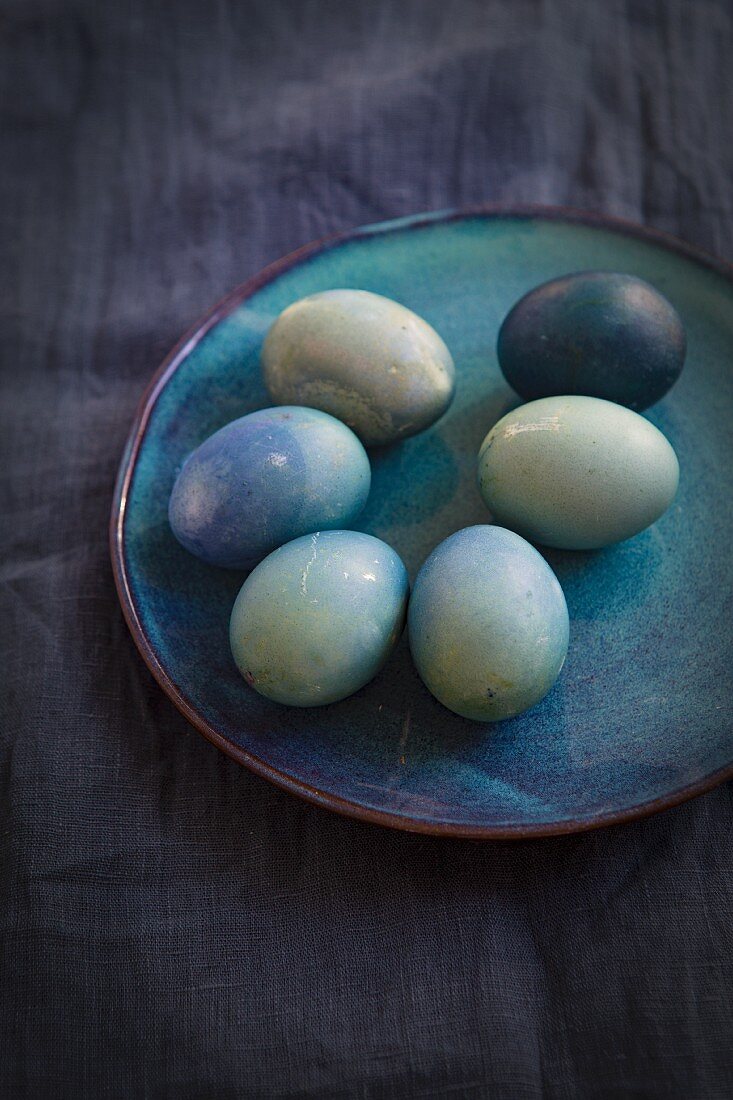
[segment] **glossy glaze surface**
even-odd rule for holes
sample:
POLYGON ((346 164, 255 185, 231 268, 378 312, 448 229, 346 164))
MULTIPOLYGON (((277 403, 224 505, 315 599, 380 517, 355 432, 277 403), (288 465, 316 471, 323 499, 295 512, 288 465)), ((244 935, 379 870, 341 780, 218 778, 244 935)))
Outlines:
POLYGON ((569 625, 566 602, 557 578, 538 551, 516 533, 494 525, 477 525, 452 534, 435 549, 420 570, 409 604, 409 644, 418 672, 433 695, 454 713, 478 722, 495 722, 516 716, 537 704, 551 689, 562 669, 568 649, 569 625))
POLYGON ((477 456, 479 489, 495 520, 536 543, 557 548, 579 550, 599 549, 628 539, 654 524, 672 505, 679 483, 679 463, 674 450, 663 434, 645 418, 624 407, 600 399, 574 395, 546 398, 522 405, 505 415, 488 433, 477 456))
POLYGON ((190 333, 149 391, 125 455, 113 509, 113 558, 123 607, 143 654, 166 691, 206 736, 259 774, 322 805, 365 819, 422 831, 477 836, 520 836, 572 831, 637 816, 682 799, 731 774, 732 579, 733 512, 720 504, 733 498, 733 289, 726 269, 682 246, 631 227, 576 213, 528 211, 414 219, 371 228, 330 244, 314 246, 260 274, 213 313, 197 338, 190 333), (496 332, 511 305, 530 288, 565 271, 593 268, 629 271, 658 286, 685 318, 689 344, 687 365, 676 387, 647 415, 667 435, 683 461, 676 503, 657 524, 631 541, 599 552, 543 551, 565 590, 573 641, 556 689, 527 714, 488 728, 453 715, 429 695, 414 668, 404 639, 380 674, 356 695, 329 707, 294 712, 248 690, 228 652, 228 617, 244 576, 208 567, 178 546, 167 523, 167 500, 178 464, 203 438, 236 416, 270 404, 259 370, 261 343, 274 318, 290 303, 310 293, 351 282, 406 303, 440 331, 456 358, 456 397, 449 411, 431 430, 372 455, 372 493, 358 526, 395 546, 412 578, 435 545, 460 528, 487 521, 476 481, 476 454, 489 426, 517 402, 495 361, 496 332))
POLYGON ((372 680, 389 656, 404 630, 409 584, 405 567, 394 550, 382 541, 359 531, 319 531, 288 543, 270 554, 246 579, 236 599, 230 622, 230 641, 234 659, 247 685, 271 700, 291 706, 306 707, 321 706, 344 699, 372 680))
POLYGON ((419 433, 441 417, 453 399, 455 382, 454 364, 450 352, 437 332, 422 318, 395 300, 360 289, 336 289, 307 296, 288 307, 273 325, 266 337, 261 358, 265 380, 274 401, 310 405, 335 415, 355 430, 366 446, 383 446, 419 433))
POLYGON ((651 284, 630 274, 611 272, 582 272, 552 280, 530 291, 511 310, 500 327, 497 349, 500 364, 507 381, 526 401, 564 393, 592 396, 620 403, 639 412, 661 399, 679 377, 685 360, 686 340, 683 322, 672 304, 651 284))

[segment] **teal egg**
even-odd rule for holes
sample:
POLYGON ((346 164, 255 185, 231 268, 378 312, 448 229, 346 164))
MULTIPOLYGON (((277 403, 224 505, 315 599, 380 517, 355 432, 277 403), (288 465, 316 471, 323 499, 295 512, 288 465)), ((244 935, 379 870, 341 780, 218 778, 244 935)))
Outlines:
POLYGON ((249 570, 280 544, 315 530, 340 528, 350 525, 362 511, 370 491, 371 473, 368 456, 355 434, 337 419, 315 409, 284 406, 256 411, 231 422, 209 437, 186 459, 176 479, 169 503, 169 521, 176 538, 185 548, 211 565, 249 570))
POLYGON ((246 682, 267 698, 291 706, 309 707, 335 702, 355 692, 373 678, 385 662, 403 631, 409 590, 408 576, 400 558, 390 546, 371 535, 350 531, 322 531, 292 541, 273 552, 252 571, 237 596, 230 618, 230 643, 235 662, 246 682))
POLYGON ((521 406, 499 420, 485 438, 479 452, 478 471, 480 492, 495 520, 537 543, 565 549, 595 549, 627 539, 656 522, 671 505, 678 487, 679 465, 675 452, 665 436, 646 419, 628 409, 604 400, 583 396, 548 397, 521 406))
POLYGON ((532 707, 548 693, 562 669, 568 648, 569 622, 565 599, 559 582, 541 555, 525 540, 513 532, 493 525, 467 527, 444 540, 430 555, 417 576, 409 607, 409 642, 414 662, 426 686, 441 703, 461 716, 478 721, 495 721, 509 718, 532 707))
POLYGON ((267 387, 275 402, 311 406, 332 414, 351 427, 367 446, 387 444, 415 434, 432 425, 446 410, 453 399, 455 372, 452 357, 444 342, 429 324, 403 305, 377 294, 361 290, 335 289, 310 295, 292 304, 280 314, 269 331, 262 350, 262 367, 267 387))

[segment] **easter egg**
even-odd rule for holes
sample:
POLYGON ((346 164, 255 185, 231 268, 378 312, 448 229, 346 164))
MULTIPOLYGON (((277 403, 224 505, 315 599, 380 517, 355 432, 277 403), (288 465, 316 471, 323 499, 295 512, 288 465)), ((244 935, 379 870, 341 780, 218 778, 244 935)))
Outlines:
POLYGON ((428 427, 446 411, 453 397, 455 372, 452 357, 441 337, 420 317, 395 301, 364 290, 338 289, 312 294, 290 305, 272 324, 263 346, 262 365, 266 384, 274 401, 311 406, 332 414, 351 427, 367 446, 387 444, 412 435, 428 427))
POLYGON ((602 398, 640 411, 662 398, 679 376, 685 360, 686 340, 683 324, 673 305, 650 284, 634 276, 608 272, 582 272, 551 280, 526 294, 508 313, 498 334, 497 353, 506 380, 526 401, 554 395, 576 394, 602 398))
POLYGON ((169 521, 174 534, 183 547, 210 564, 248 570, 280 544, 311 531, 344 527, 353 522, 367 501, 371 477, 369 460, 361 443, 350 429, 330 415, 311 408, 279 407, 256 411, 230 423, 209 437, 186 459, 175 482, 169 502, 169 521))
POLYGON ((459 715, 478 721, 494 721, 509 718, 535 705, 546 695, 559 675, 567 653, 569 633, 568 611, 560 583, 541 555, 516 533, 495 526, 481 525, 460 530, 441 543, 426 560, 415 582, 408 613, 410 649, 417 669, 427 688, 441 703, 459 715))
POLYGON ((675 498, 679 477, 678 458, 665 436, 650 422, 627 408, 596 398, 581 396, 549 397, 520 406, 499 420, 484 439, 478 458, 479 491, 496 521, 535 542, 564 549, 593 549, 627 539, 659 520, 675 498))
POLYGON ((317 532, 294 540, 274 551, 251 572, 237 596, 230 619, 230 640, 233 657, 246 682, 265 697, 287 705, 305 707, 327 704, 347 697, 372 679, 383 665, 403 631, 409 588, 406 570, 396 551, 380 540, 364 533, 342 530, 317 532))

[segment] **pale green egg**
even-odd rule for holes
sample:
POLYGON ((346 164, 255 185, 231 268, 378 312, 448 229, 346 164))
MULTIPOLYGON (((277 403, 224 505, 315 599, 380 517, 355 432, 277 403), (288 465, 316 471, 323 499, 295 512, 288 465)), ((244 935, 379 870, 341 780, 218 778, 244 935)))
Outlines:
POLYGON ((230 620, 230 643, 234 660, 247 683, 263 696, 280 703, 300 707, 320 706, 346 698, 369 682, 383 666, 403 632, 410 585, 405 568, 397 553, 380 539, 358 531, 328 530, 298 538, 273 551, 247 577, 235 601, 230 620))
POLYGON ((537 543, 567 549, 594 549, 627 539, 656 522, 671 505, 678 487, 679 466, 676 454, 665 436, 645 418, 626 408, 604 400, 585 396, 559 396, 532 401, 510 412, 491 429, 481 446, 478 463, 479 487, 484 500, 496 521, 537 543))
POLYGON ((452 356, 440 336, 426 321, 399 303, 365 290, 335 289, 310 295, 290 305, 274 322, 266 338, 262 353, 263 374, 268 389, 276 403, 309 406, 327 412, 346 423, 367 446, 387 444, 415 434, 433 424, 446 410, 453 399, 455 372, 452 356))

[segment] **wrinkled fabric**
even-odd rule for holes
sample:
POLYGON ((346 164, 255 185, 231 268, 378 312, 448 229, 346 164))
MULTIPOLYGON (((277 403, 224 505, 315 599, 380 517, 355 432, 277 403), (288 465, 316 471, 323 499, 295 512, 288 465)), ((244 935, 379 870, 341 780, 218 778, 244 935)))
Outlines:
POLYGON ((728 786, 646 821, 575 837, 516 843, 477 843, 413 837, 339 818, 275 789, 230 761, 189 727, 148 674, 124 625, 111 578, 105 532, 115 474, 137 401, 154 369, 182 331, 214 301, 269 261, 324 233, 402 214, 487 201, 566 204, 627 216, 729 257, 733 255, 732 8, 718 2, 390 2, 130 0, 2 0, 0 229, 6 274, 0 292, 2 359, 0 522, 0 1093, 23 1098, 448 1097, 584 1100, 612 1097, 727 1098, 733 1095, 732 804, 728 786))

